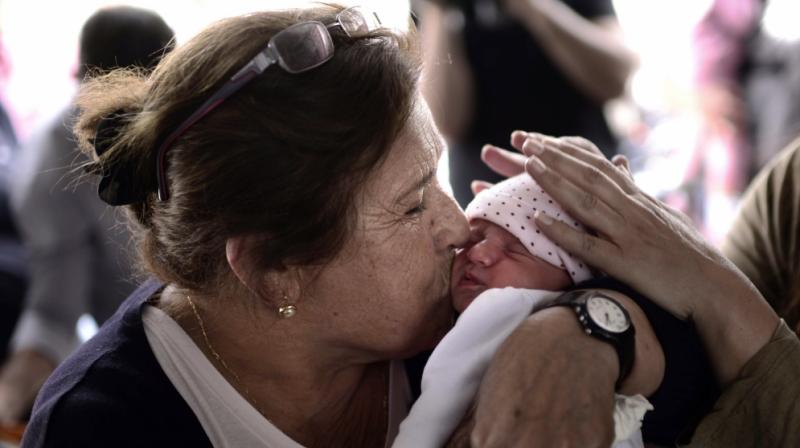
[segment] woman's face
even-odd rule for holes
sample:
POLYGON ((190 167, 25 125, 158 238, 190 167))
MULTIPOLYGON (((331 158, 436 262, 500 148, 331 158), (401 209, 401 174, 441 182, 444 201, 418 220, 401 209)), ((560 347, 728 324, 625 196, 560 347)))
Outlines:
POLYGON ((469 232, 467 221, 457 204, 440 186, 436 177, 437 164, 445 145, 434 125, 426 103, 419 99, 404 131, 394 144, 384 162, 371 177, 357 203, 358 216, 357 225, 344 249, 315 279, 307 296, 297 307, 302 314, 304 307, 315 307, 317 318, 324 316, 321 330, 328 342, 347 353, 370 360, 404 357, 432 347, 451 326, 454 314, 449 293, 450 271, 455 249, 466 242, 469 232))

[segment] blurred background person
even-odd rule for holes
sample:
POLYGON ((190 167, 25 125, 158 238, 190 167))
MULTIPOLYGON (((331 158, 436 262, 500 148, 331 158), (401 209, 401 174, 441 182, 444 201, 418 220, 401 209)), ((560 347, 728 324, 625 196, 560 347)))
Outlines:
POLYGON ((425 59, 422 87, 437 124, 449 143, 450 182, 457 200, 464 207, 473 197, 469 184, 476 179, 495 181, 500 179, 480 161, 480 148, 487 143, 506 145, 511 132, 516 129, 526 129, 553 135, 581 135, 593 141, 609 157, 617 152, 617 141, 606 122, 603 107, 606 102, 621 95, 635 64, 635 57, 624 44, 611 0, 421 0, 414 6, 419 16, 425 59))
MULTIPOLYGON (((130 236, 110 208, 97 197, 97 185, 81 181, 82 172, 74 168, 80 161, 70 129, 76 111, 69 105, 21 149, 19 160, 15 161, 11 183, 13 213, 29 254, 30 283, 22 313, 14 331, 8 358, 0 371, 0 424, 11 424, 26 419, 39 388, 57 364, 77 346, 76 323, 81 315, 90 313, 99 324, 109 317, 134 287, 128 243, 130 236)), ((151 11, 130 7, 113 7, 99 10, 86 21, 81 31, 78 80, 118 67, 152 68, 173 44, 174 33, 160 16, 151 11)))
POLYGON ((21 310, 27 281, 24 250, 10 211, 9 180, 11 172, 11 162, 14 158, 19 146, 18 136, 7 106, 5 90, 11 71, 10 59, 5 46, 4 35, 0 31, 0 360, 5 359, 8 345, 21 310))
POLYGON ((9 194, 11 169, 11 162, 17 152, 18 144, 16 133, 4 104, 0 101, 0 360, 5 359, 8 345, 14 328, 21 311, 27 283, 27 276, 24 250, 17 230, 12 217, 9 194))
POLYGON ((800 32, 785 33, 782 17, 792 17, 797 10, 794 0, 713 0, 694 30, 695 79, 702 126, 698 151, 705 209, 704 225, 714 228, 714 220, 729 220, 744 189, 755 174, 800 133, 800 32))

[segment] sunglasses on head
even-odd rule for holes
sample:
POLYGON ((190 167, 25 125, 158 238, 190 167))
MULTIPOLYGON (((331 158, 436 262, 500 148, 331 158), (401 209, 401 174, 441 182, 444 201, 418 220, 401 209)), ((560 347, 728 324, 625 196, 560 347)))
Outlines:
POLYGON ((266 47, 251 59, 243 68, 238 71, 218 90, 174 130, 167 136, 159 147, 156 154, 156 169, 159 201, 169 200, 169 191, 166 173, 166 154, 176 139, 227 99, 271 66, 276 64, 289 73, 296 74, 306 72, 322 65, 334 56, 334 44, 329 30, 338 27, 350 38, 365 36, 381 26, 380 18, 373 12, 368 11, 361 7, 356 6, 345 9, 338 13, 334 22, 326 25, 318 21, 308 21, 295 24, 275 34, 269 41, 266 47))

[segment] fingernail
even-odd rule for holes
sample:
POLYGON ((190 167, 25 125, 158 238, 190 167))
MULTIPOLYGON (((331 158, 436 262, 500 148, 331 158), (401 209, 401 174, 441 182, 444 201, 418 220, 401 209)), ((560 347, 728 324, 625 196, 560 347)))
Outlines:
POLYGON ((550 225, 554 222, 553 221, 552 217, 541 211, 537 211, 534 216, 536 220, 540 222, 545 225, 550 225))
POLYGON ((540 155, 543 151, 543 147, 538 139, 534 139, 528 138, 523 145, 523 150, 527 155, 533 154, 540 155))
POLYGON ((534 172, 539 173, 543 173, 546 168, 542 161, 538 157, 531 155, 526 163, 534 172))

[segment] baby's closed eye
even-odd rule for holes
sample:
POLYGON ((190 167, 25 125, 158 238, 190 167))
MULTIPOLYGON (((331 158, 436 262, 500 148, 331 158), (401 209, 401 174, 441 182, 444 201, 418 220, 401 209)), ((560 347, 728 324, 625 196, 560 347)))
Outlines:
POLYGON ((506 251, 512 254, 525 256, 526 257, 531 257, 530 253, 519 241, 515 241, 517 242, 507 244, 506 251))

